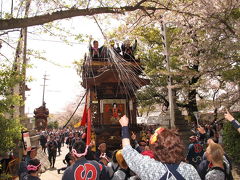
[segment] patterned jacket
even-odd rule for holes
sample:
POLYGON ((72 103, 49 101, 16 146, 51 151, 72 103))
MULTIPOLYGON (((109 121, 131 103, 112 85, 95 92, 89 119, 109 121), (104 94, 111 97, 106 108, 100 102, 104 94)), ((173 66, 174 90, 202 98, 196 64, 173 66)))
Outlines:
MULTIPOLYGON (((158 180, 164 176, 168 171, 168 170, 164 164, 160 162, 150 158, 149 156, 145 156, 140 154, 129 145, 128 145, 123 148, 123 156, 126 162, 131 170, 136 173, 141 180, 158 180)), ((200 178, 196 170, 192 165, 182 162, 178 166, 177 170, 183 177, 184 179, 191 180, 200 180, 200 178)), ((174 176, 170 176, 169 180, 173 180, 177 179, 174 176)))
POLYGON ((205 177, 205 180, 225 180, 225 174, 223 170, 215 169, 213 169, 209 171, 208 172, 205 177))
POLYGON ((96 180, 109 180, 109 176, 107 172, 106 171, 105 167, 96 161, 89 161, 84 157, 79 158, 74 164, 66 169, 62 178, 62 180, 83 180, 87 179, 96 180))

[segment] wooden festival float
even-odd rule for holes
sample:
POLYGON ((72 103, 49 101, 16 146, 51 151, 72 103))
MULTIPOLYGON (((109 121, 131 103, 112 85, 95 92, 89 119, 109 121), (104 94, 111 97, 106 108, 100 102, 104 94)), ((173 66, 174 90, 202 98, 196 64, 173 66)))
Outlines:
POLYGON ((46 109, 46 103, 43 103, 43 105, 39 107, 34 110, 35 125, 35 129, 39 130, 37 131, 42 131, 46 130, 48 122, 47 119, 49 115, 49 111, 47 107, 46 109))
POLYGON ((46 80, 49 80, 45 77, 48 75, 45 74, 43 79, 44 81, 43 88, 42 105, 34 110, 35 125, 35 129, 39 131, 45 131, 47 129, 49 113, 49 109, 46 107, 45 98, 45 94, 46 80))
POLYGON ((89 92, 87 96, 90 106, 91 111, 92 129, 96 135, 96 146, 105 141, 110 149, 119 148, 121 140, 120 137, 120 128, 119 121, 120 117, 126 114, 129 118, 129 126, 131 130, 137 131, 137 122, 136 118, 137 112, 137 103, 135 94, 138 89, 145 85, 149 84, 149 80, 141 77, 142 71, 141 65, 139 60, 127 61, 123 59, 121 55, 116 53, 113 49, 109 50, 111 54, 106 58, 96 58, 86 57, 82 67, 82 80, 83 78, 82 86, 89 92))

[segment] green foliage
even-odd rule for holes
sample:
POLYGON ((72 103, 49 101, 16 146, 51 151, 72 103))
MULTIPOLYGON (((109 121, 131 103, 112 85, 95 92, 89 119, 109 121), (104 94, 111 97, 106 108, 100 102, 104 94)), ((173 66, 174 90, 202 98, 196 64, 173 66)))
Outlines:
MULTIPOLYGON (((166 96, 167 88, 166 90, 167 82, 167 78, 169 73, 166 69, 166 63, 163 51, 162 37, 161 36, 160 29, 153 26, 147 27, 140 27, 136 29, 132 32, 134 37, 136 35, 141 42, 142 47, 137 47, 139 48, 138 55, 144 65, 144 70, 147 75, 151 78, 151 84, 143 89, 137 93, 138 103, 141 108, 141 111, 147 111, 151 110, 152 106, 156 104, 160 104, 164 103, 166 105, 167 100, 166 96)), ((178 34, 182 31, 178 28, 174 27, 169 27, 167 32, 168 40, 168 44, 169 50, 172 50, 172 54, 170 60, 171 64, 170 65, 172 70, 178 70, 181 65, 181 61, 179 61, 179 57, 180 50, 179 45, 174 45, 174 41, 179 38, 178 34)), ((181 76, 175 76, 174 79, 176 81, 180 81, 181 76)))
POLYGON ((232 18, 236 20, 240 18, 240 8, 236 8, 232 10, 230 15, 232 18))
POLYGON ((77 73, 81 78, 83 70, 84 59, 79 59, 81 60, 75 60, 73 63, 75 67, 76 71, 77 69, 77 73))
MULTIPOLYGON (((224 135, 223 133, 224 148, 228 155, 230 155, 233 159, 234 157, 234 162, 239 163, 240 163, 240 142, 239 144, 240 135, 238 131, 233 127, 231 123, 228 123, 224 124, 224 135)), ((240 118, 240 113, 235 113, 237 114, 234 114, 235 117, 239 122, 240 118)))
POLYGON ((240 81, 240 66, 236 66, 232 68, 223 72, 222 73, 224 79, 229 81, 238 82, 240 81))
POLYGON ((14 148, 15 144, 15 143, 21 136, 21 127, 19 119, 13 117, 13 113, 14 111, 13 107, 20 104, 21 102, 21 98, 17 95, 12 95, 11 89, 13 88, 16 83, 20 82, 22 78, 18 75, 17 75, 9 68, 3 65, 1 65, 0 74, 0 125, 1 123, 0 132, 0 153, 7 152, 13 148, 14 148))
POLYGON ((14 178, 9 174, 8 174, 2 173, 4 174, 0 174, 0 180, 10 180, 14 178))
POLYGON ((9 19, 13 17, 12 14, 8 13, 6 13, 4 14, 5 18, 4 16, 5 19, 9 19))
POLYGON ((21 135, 21 126, 19 120, 20 119, 12 118, 8 118, 3 115, 0 115, 0 122, 1 126, 0 131, 0 142, 1 140, 0 149, 0 153, 6 152, 15 147, 15 144, 16 140, 20 139, 21 135))
POLYGON ((56 121, 52 121, 54 122, 49 122, 47 127, 50 129, 58 129, 59 125, 60 124, 56 121))

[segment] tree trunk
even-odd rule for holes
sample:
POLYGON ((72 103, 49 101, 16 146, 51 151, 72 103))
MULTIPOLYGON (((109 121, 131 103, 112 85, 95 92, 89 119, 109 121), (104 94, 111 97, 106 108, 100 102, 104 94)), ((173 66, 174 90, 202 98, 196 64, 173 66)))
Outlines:
MULTIPOLYGON (((198 112, 197 102, 196 98, 197 94, 197 90, 195 89, 191 89, 188 94, 188 103, 187 108, 188 112, 192 119, 193 120, 196 122, 197 122, 197 120, 193 113, 194 112, 198 112)), ((190 86, 193 85, 198 82, 198 81, 200 77, 200 75, 199 75, 192 77, 192 78, 189 83, 190 86)), ((199 72, 198 67, 199 69, 199 62, 196 63, 198 64, 193 65, 192 70, 199 72)))
MULTIPOLYGON (((18 42, 15 55, 15 59, 13 65, 13 70, 16 76, 17 75, 21 75, 23 78, 21 82, 19 83, 14 87, 13 86, 12 92, 13 94, 20 95, 22 98, 23 103, 25 100, 25 88, 26 70, 26 64, 27 64, 26 60, 27 46, 26 48, 27 36, 27 30, 26 28, 22 28, 20 32, 20 36, 18 42)), ((24 117, 25 111, 24 112, 25 106, 23 105, 19 107, 18 106, 14 107, 15 109, 13 117, 24 117)), ((31 0, 28 0, 26 4, 25 15, 26 18, 28 15, 31 2, 31 0)))

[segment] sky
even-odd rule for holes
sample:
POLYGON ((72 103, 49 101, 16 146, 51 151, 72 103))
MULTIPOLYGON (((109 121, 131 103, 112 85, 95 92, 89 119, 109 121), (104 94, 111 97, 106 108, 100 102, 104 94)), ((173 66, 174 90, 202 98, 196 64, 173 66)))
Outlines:
MULTIPOLYGON (((57 37, 53 37, 42 34, 36 34, 30 33, 35 29, 29 26, 28 31, 29 31, 28 35, 27 48, 42 52, 46 52, 42 56, 46 57, 47 61, 41 60, 31 57, 28 62, 32 67, 27 69, 27 77, 33 80, 27 83, 27 85, 31 90, 26 92, 25 111, 31 117, 34 109, 42 105, 43 83, 43 77, 45 73, 47 76, 45 98, 46 105, 52 115, 64 111, 68 104, 79 101, 85 92, 81 85, 81 77, 78 75, 73 63, 74 61, 78 61, 84 57, 84 54, 88 52, 88 46, 89 42, 76 42, 72 45, 68 45, 62 41, 57 37)), ((100 30, 95 22, 93 18, 81 17, 77 17, 67 20, 60 21, 72 32, 77 34, 81 33, 84 35, 91 35, 95 39, 99 41, 100 46, 103 44, 104 40, 100 30)), ((1 53, 6 55, 10 59, 14 57, 15 49, 9 47, 3 44, 1 49, 1 53)), ((9 33, 8 37, 11 41, 15 40, 16 41, 19 36, 19 32, 14 33, 9 33)), ((103 29, 112 27, 116 27, 116 21, 106 26, 102 23, 101 25, 103 29)), ((16 43, 12 45, 16 48, 16 43)))
MULTIPOLYGON (((32 64, 32 68, 28 69, 27 76, 32 78, 33 80, 27 83, 28 87, 32 90, 26 93, 26 102, 25 109, 26 113, 31 114, 35 108, 39 107, 42 103, 43 86, 43 77, 45 73, 47 76, 45 96, 45 100, 47 108, 49 108, 50 113, 54 114, 59 112, 63 112, 67 105, 71 103, 79 100, 85 91, 81 86, 81 77, 78 75, 73 63, 74 61, 79 60, 83 58, 85 53, 88 52, 88 42, 83 42, 75 43, 71 46, 66 44, 60 40, 55 37, 55 38, 44 35, 34 37, 34 35, 29 34, 28 39, 28 46, 29 48, 41 51, 45 51, 44 55, 50 62, 45 61, 36 59, 31 59, 29 63, 32 64)), ((66 25, 75 29, 74 32, 79 33, 91 35, 96 39, 103 41, 103 38, 99 29, 94 21, 90 18, 79 17, 77 18, 72 18, 69 22, 65 21, 64 22, 66 25)))
MULTIPOLYGON (((68 104, 77 103, 81 98, 85 91, 81 86, 81 78, 78 74, 73 64, 74 61, 78 61, 83 58, 85 53, 88 52, 88 42, 76 42, 72 45, 68 45, 62 41, 58 37, 54 37, 44 34, 38 34, 32 33, 36 27, 29 27, 28 30, 29 31, 28 35, 27 48, 37 51, 44 52, 43 56, 48 60, 46 61, 31 57, 28 62, 32 67, 27 69, 27 77, 32 79, 32 82, 27 82, 27 86, 32 90, 26 92, 25 111, 31 117, 34 109, 42 105, 43 83, 43 77, 45 73, 47 76, 45 98, 46 105, 50 113, 55 114, 64 111, 68 104)), ((92 17, 75 17, 67 20, 60 20, 59 22, 63 24, 65 28, 70 29, 72 33, 81 34, 90 36, 99 41, 100 47, 104 42, 104 38, 98 26, 92 17)), ((107 23, 105 18, 105 23, 99 22, 101 27, 104 31, 110 31, 120 25, 120 20, 110 19, 107 23)), ((15 49, 3 44, 0 52, 12 60, 14 57, 15 49)), ((14 32, 6 35, 5 38, 9 42, 16 42, 19 36, 19 32, 14 32)), ((5 11, 9 11, 11 6, 10 1, 5 0, 1 0, 1 9, 5 11)), ((17 46, 17 44, 12 43, 13 48, 17 46)))

